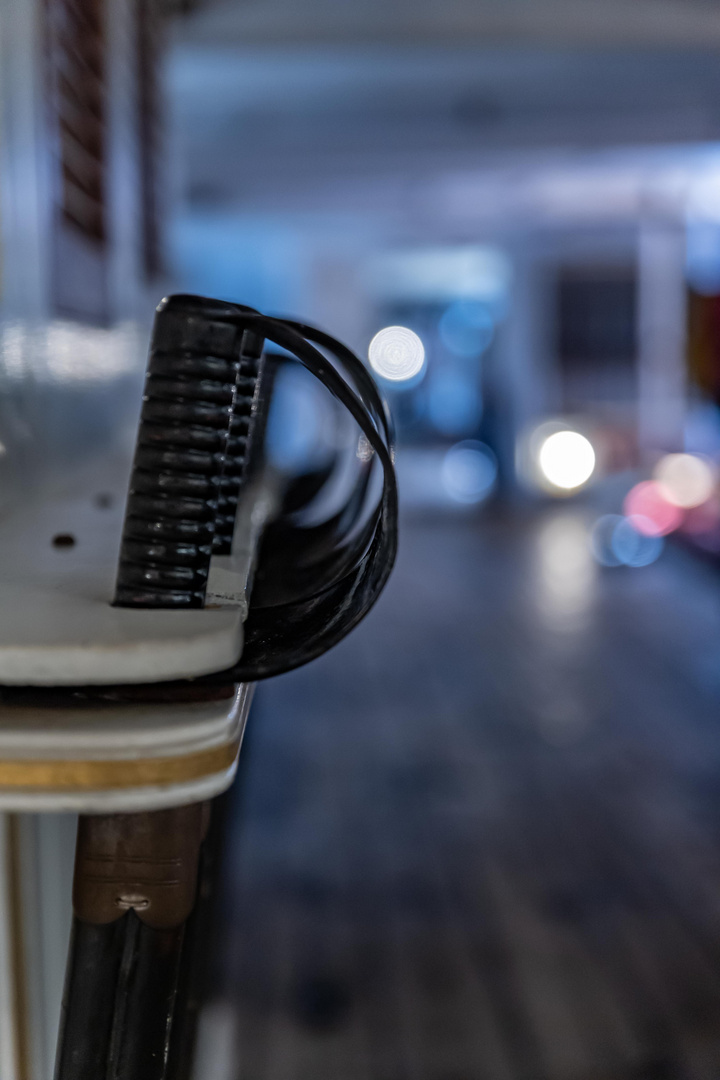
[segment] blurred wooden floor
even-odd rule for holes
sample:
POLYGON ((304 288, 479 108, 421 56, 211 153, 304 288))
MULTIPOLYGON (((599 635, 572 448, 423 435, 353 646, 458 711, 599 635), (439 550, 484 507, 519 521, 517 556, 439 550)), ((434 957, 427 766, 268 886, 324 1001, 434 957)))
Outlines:
POLYGON ((720 573, 675 550, 643 570, 602 570, 589 560, 579 513, 565 508, 523 521, 409 523, 404 532, 400 563, 387 594, 363 626, 331 654, 305 669, 259 687, 236 805, 216 989, 232 1019, 231 1078, 240 1080, 719 1080, 720 1060, 720 573))

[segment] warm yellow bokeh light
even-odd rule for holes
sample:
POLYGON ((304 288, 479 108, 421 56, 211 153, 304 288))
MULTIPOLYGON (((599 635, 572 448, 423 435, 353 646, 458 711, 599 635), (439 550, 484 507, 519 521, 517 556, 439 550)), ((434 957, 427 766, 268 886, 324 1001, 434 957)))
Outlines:
POLYGON ((702 505, 713 493, 716 482, 715 470, 707 461, 695 455, 684 453, 673 453, 663 457, 654 470, 654 478, 661 486, 665 498, 676 506, 687 509, 702 505))

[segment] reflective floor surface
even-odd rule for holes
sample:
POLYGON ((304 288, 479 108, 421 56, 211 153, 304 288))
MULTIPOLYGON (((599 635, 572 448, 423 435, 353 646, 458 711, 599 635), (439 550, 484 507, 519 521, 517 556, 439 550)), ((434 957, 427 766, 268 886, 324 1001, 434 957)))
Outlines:
POLYGON ((720 570, 674 547, 643 570, 605 569, 594 564, 587 545, 585 511, 563 507, 535 515, 405 523, 399 567, 381 603, 358 631, 318 663, 259 687, 235 802, 220 955, 215 958, 217 1040, 210 1040, 213 1075, 249 1080, 718 1080, 720 1062, 720 570))

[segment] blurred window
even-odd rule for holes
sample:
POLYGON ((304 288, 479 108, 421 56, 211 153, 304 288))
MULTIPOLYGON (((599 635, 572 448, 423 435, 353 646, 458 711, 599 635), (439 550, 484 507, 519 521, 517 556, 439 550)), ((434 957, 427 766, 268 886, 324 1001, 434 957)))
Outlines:
POLYGON ((637 283, 634 267, 587 266, 562 268, 557 279, 556 322, 556 346, 563 387, 564 407, 569 408, 582 408, 595 402, 622 403, 634 400, 636 393, 637 283))
POLYGON ((565 270, 560 273, 558 284, 558 340, 561 363, 565 369, 589 363, 604 362, 632 364, 635 354, 636 332, 636 279, 632 268, 613 270, 591 268, 582 270, 565 270))

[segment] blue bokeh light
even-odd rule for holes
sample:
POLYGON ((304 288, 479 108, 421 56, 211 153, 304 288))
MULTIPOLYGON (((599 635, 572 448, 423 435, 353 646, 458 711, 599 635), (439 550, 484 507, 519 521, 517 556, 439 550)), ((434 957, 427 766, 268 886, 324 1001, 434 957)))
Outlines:
POLYGON ((648 535, 636 529, 631 516, 621 520, 615 527, 612 537, 612 550, 622 564, 632 567, 643 567, 655 562, 663 550, 664 542, 661 536, 648 535))
POLYGON ((443 483, 448 494, 455 500, 462 503, 471 504, 481 502, 490 495, 496 483, 498 472, 497 460, 491 449, 483 443, 473 440, 465 440, 450 448, 447 452, 443 461, 442 470, 443 483))
POLYGON ((614 514, 607 514, 599 518, 593 526, 590 537, 590 545, 594 556, 600 564, 609 567, 626 566, 636 568, 647 566, 655 562, 662 552, 664 545, 663 537, 647 535, 641 532, 634 526, 632 518, 614 514))
POLYGON ((450 305, 442 315, 439 325, 439 332, 443 345, 454 355, 465 358, 471 358, 481 355, 491 342, 494 330, 494 319, 487 305, 479 301, 459 300, 450 305))

